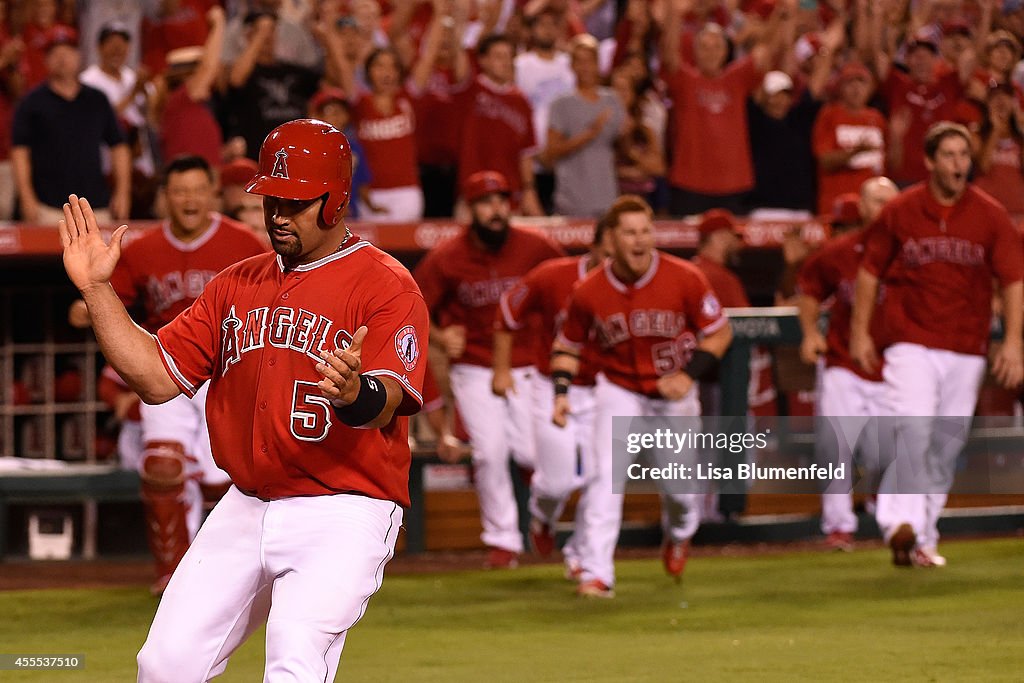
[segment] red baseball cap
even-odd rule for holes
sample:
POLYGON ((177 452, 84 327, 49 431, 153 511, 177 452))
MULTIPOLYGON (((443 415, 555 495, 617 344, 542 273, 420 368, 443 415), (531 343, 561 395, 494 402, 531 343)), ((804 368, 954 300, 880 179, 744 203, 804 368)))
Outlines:
POLYGON ((335 87, 328 86, 320 89, 309 101, 309 111, 314 114, 319 114, 327 104, 335 102, 340 103, 349 109, 349 103, 345 93, 342 89, 335 87))
POLYGON ((79 43, 79 39, 77 31, 73 28, 60 24, 56 24, 49 29, 46 34, 44 46, 44 52, 48 52, 55 47, 62 45, 67 45, 77 48, 79 43))
POLYGON ((491 194, 498 193, 506 196, 511 194, 511 189, 507 180, 504 175, 496 171, 486 170, 474 173, 463 183, 462 195, 466 202, 472 203, 491 194))
POLYGON ((857 225, 861 223, 862 219, 859 206, 860 196, 856 193, 844 193, 837 196, 833 202, 830 222, 834 225, 857 225))
POLYGON ((236 159, 225 164, 220 167, 220 179, 222 187, 237 185, 246 185, 258 174, 259 168, 256 162, 245 157, 236 159))
POLYGON ((698 228, 699 233, 703 236, 709 235, 720 230, 728 230, 737 235, 740 234, 734 217, 732 213, 723 209, 711 209, 704 213, 698 228))

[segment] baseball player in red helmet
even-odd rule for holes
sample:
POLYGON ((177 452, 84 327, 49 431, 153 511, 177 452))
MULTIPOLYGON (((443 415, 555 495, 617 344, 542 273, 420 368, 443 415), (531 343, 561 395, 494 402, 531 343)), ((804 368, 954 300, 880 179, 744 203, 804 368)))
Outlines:
MULTIPOLYGON (((554 344, 551 372, 555 392, 553 421, 564 427, 573 408, 567 393, 580 366, 579 358, 587 346, 598 346, 595 432, 596 474, 589 486, 587 504, 579 524, 583 526, 584 550, 578 595, 593 597, 614 597, 614 552, 621 525, 623 494, 613 492, 612 453, 614 416, 700 416, 697 382, 713 375, 732 338, 731 328, 707 280, 696 266, 656 250, 651 208, 641 197, 626 195, 615 201, 608 213, 608 231, 614 256, 576 285, 568 304, 566 321, 554 344)), ((667 573, 678 579, 684 570, 690 539, 696 532, 700 521, 700 493, 665 493, 663 500, 664 535, 663 560, 667 573)))
POLYGON ((968 182, 972 161, 970 132, 962 125, 941 121, 929 129, 924 144, 929 180, 910 187, 889 203, 868 230, 856 282, 850 333, 850 357, 864 372, 875 372, 880 365, 877 349, 884 349, 884 415, 894 418, 899 438, 892 434, 894 464, 882 475, 875 515, 897 566, 943 566, 946 560, 937 552, 937 522, 953 479, 957 459, 966 441, 987 363, 993 279, 1002 287, 1005 339, 991 366, 995 378, 1006 387, 1018 387, 1024 375, 1021 335, 1024 312, 1024 253, 1019 235, 1004 206, 968 182), (881 331, 873 334, 872 319, 879 315, 881 331), (876 303, 880 284, 886 288, 883 302, 876 303))
MULTIPOLYGON (((509 225, 511 188, 504 175, 494 171, 480 171, 469 176, 461 190, 472 214, 472 223, 463 233, 435 246, 417 267, 415 275, 436 324, 437 336, 450 362, 449 378, 456 405, 471 440, 475 483, 481 510, 484 543, 489 547, 487 567, 508 568, 516 565, 523 546, 509 465, 509 453, 522 468, 534 469, 531 402, 525 392, 503 398, 492 394, 492 357, 494 322, 500 296, 532 268, 547 259, 565 255, 560 248, 540 233, 509 225)), ((522 387, 529 384, 534 373, 531 328, 517 333, 511 359, 512 379, 522 387)))
POLYGON ((347 631, 361 618, 370 597, 380 588, 385 564, 391 558, 408 496, 408 419, 419 407, 429 320, 421 294, 408 271, 392 258, 350 232, 340 218, 349 198, 352 163, 348 141, 340 131, 319 120, 290 121, 273 130, 261 147, 258 173, 247 189, 263 196, 266 227, 276 253, 253 257, 226 269, 212 280, 193 305, 153 335, 132 323, 109 283, 126 227, 116 229, 109 245, 103 243, 88 201, 71 195, 60 226, 66 270, 88 304, 99 343, 109 362, 146 403, 161 403, 209 384, 207 407, 213 456, 234 484, 216 506, 170 580, 138 659, 140 681, 203 682, 222 673, 232 652, 262 623, 266 623, 266 680, 333 680, 347 631))

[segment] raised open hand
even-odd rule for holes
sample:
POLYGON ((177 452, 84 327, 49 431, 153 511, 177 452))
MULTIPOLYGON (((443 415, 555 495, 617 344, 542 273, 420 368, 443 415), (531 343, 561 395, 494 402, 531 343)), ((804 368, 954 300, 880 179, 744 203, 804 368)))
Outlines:
POLYGON ((63 252, 63 262, 69 277, 75 286, 81 291, 108 282, 120 257, 122 239, 128 228, 123 224, 113 232, 109 245, 105 243, 101 235, 95 216, 87 199, 71 195, 63 208, 65 218, 58 223, 63 252))

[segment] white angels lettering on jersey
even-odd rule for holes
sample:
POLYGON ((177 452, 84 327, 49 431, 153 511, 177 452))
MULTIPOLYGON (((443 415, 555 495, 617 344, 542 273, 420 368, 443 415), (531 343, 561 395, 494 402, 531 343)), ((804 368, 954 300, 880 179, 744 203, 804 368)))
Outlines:
POLYGON ((327 343, 329 338, 333 340, 335 348, 347 348, 353 336, 348 331, 340 330, 332 335, 333 321, 324 316, 301 308, 297 309, 286 306, 278 306, 271 311, 266 307, 253 309, 243 314, 244 318, 237 315, 236 306, 232 305, 222 322, 221 369, 222 376, 248 352, 263 348, 268 344, 273 347, 292 350, 319 362, 321 352, 333 350, 327 343))

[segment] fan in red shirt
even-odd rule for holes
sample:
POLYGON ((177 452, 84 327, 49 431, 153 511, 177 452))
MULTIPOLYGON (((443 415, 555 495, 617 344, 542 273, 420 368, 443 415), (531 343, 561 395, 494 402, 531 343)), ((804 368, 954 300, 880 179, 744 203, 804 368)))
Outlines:
POLYGON ((892 67, 892 57, 877 45, 875 70, 880 82, 879 91, 888 109, 892 123, 889 160, 891 177, 900 187, 925 180, 930 175, 924 163, 923 140, 928 129, 938 121, 957 121, 959 109, 958 104, 963 95, 962 82, 966 81, 973 69, 973 60, 969 51, 957 71, 943 71, 938 68, 938 48, 930 33, 922 30, 906 43, 906 61, 908 73, 892 67))
MULTIPOLYGON (((532 405, 526 390, 503 399, 492 393, 492 374, 494 320, 502 293, 515 286, 528 271, 547 259, 565 255, 561 249, 545 237, 533 231, 509 225, 511 188, 504 176, 493 170, 471 175, 461 190, 473 216, 471 225, 463 233, 432 248, 418 266, 415 275, 435 325, 435 333, 451 363, 449 377, 456 406, 470 436, 476 488, 481 509, 484 544, 490 548, 487 564, 494 568, 515 566, 523 545, 509 467, 509 452, 521 467, 533 469, 532 405)), ((514 383, 527 387, 534 373, 535 349, 533 324, 515 334, 509 364, 514 383)))
MULTIPOLYGON (((110 280, 112 289, 144 329, 154 334, 190 306, 218 272, 240 260, 265 252, 263 245, 247 227, 212 211, 216 201, 212 168, 200 157, 192 156, 175 159, 166 167, 164 188, 169 217, 160 228, 146 233, 125 247, 110 280)), ((161 593, 198 530, 205 498, 216 499, 229 482, 228 476, 214 464, 206 422, 204 387, 196 401, 183 396, 157 406, 142 406, 141 411, 144 450, 139 465, 150 546, 155 559, 156 581, 153 586, 154 593, 161 593)), ((89 312, 81 300, 72 305, 71 318, 79 327, 90 324, 89 312)))
POLYGON ((881 112, 867 105, 872 91, 872 77, 867 68, 854 61, 843 66, 837 77, 838 98, 836 102, 827 105, 818 113, 813 132, 813 151, 818 164, 818 214, 829 215, 837 196, 848 193, 856 193, 866 180, 883 172, 885 168, 886 148, 886 121, 881 112))
MULTIPOLYGON (((695 417, 701 415, 696 382, 711 377, 732 339, 731 328, 706 278, 695 265, 656 250, 651 207, 641 198, 627 194, 616 201, 608 212, 608 234, 613 256, 576 286, 567 307, 566 321, 554 345, 550 372, 555 385, 553 421, 563 428, 574 409, 567 396, 573 377, 579 372, 581 355, 589 346, 598 353, 595 430, 596 479, 589 484, 587 505, 577 525, 586 540, 578 595, 612 598, 615 578, 614 553, 621 525, 623 494, 613 492, 612 427, 614 416, 695 417)), ((678 580, 684 570, 690 539, 699 527, 701 494, 665 492, 663 561, 667 572, 678 580)), ((648 452, 661 467, 682 459, 695 465, 696 453, 691 448, 680 453, 648 452)))
POLYGON ((476 51, 481 73, 456 95, 457 109, 462 112, 460 126, 462 133, 458 172, 460 187, 465 187, 469 177, 481 171, 492 170, 502 174, 510 186, 512 203, 525 215, 543 215, 536 191, 534 175, 534 158, 537 152, 531 105, 514 83, 514 44, 505 35, 490 35, 481 40, 476 51))
POLYGON ((937 552, 937 522, 953 479, 955 463, 966 439, 986 365, 991 315, 992 281, 997 278, 1002 289, 1005 341, 993 360, 992 373, 1003 386, 1014 388, 1024 379, 1021 332, 1024 309, 1024 249, 1019 235, 1002 205, 967 182, 971 164, 971 136, 964 126, 943 121, 929 129, 925 142, 925 164, 930 174, 928 182, 913 186, 887 205, 865 236, 865 249, 856 283, 850 338, 850 357, 869 374, 879 367, 876 347, 884 350, 885 414, 897 418, 901 436, 894 444, 894 464, 883 477, 875 514, 897 565, 942 566, 946 562, 937 552), (872 315, 880 316, 880 333, 871 335, 872 315), (882 305, 875 304, 880 284, 886 288, 882 305))
POLYGON ((760 84, 776 53, 782 50, 782 12, 776 11, 765 34, 772 42, 757 43, 747 56, 726 64, 728 49, 727 39, 721 27, 713 23, 706 24, 696 36, 695 49, 696 67, 682 62, 679 49, 680 23, 690 3, 670 2, 662 48, 664 79, 673 105, 671 122, 675 130, 669 181, 671 187, 670 212, 679 216, 701 213, 712 208, 725 208, 735 213, 744 213, 744 194, 754 187, 754 174, 749 141, 746 99, 760 84))
MULTIPOLYGON (((589 254, 547 260, 525 275, 521 281, 502 295, 495 322, 492 390, 496 395, 506 397, 511 393, 523 392, 531 398, 537 457, 535 471, 530 483, 530 535, 536 552, 543 557, 549 555, 555 547, 554 529, 571 494, 593 478, 594 391, 596 359, 586 357, 568 392, 574 408, 566 428, 559 428, 551 422, 554 396, 550 365, 552 344, 565 316, 565 307, 574 286, 592 270, 601 266, 608 255, 605 219, 597 222, 589 254), (515 332, 527 328, 534 317, 540 318, 535 325, 537 339, 535 365, 538 371, 530 386, 516 385, 511 373, 510 361, 515 332)), ((573 533, 562 549, 568 577, 577 578, 582 573, 583 535, 573 533)), ((580 517, 587 503, 588 494, 585 488, 576 507, 576 517, 580 517)))
MULTIPOLYGON (((806 364, 815 365, 824 356, 824 366, 819 368, 816 416, 844 418, 823 423, 829 430, 820 432, 816 444, 820 464, 846 462, 847 472, 852 472, 854 450, 859 446, 865 454, 865 464, 872 462, 877 452, 877 439, 862 431, 868 426, 867 418, 880 415, 883 388, 881 372, 867 373, 853 362, 849 355, 850 317, 855 279, 863 251, 864 228, 876 219, 885 205, 899 193, 895 184, 886 177, 874 177, 862 184, 859 194, 847 194, 838 196, 831 218, 834 238, 807 258, 799 273, 797 283, 799 313, 802 332, 801 357, 806 364), (819 314, 825 305, 830 312, 827 338, 818 329, 819 314)), ((823 493, 821 527, 828 548, 846 551, 852 550, 857 521, 850 488, 823 493)))

